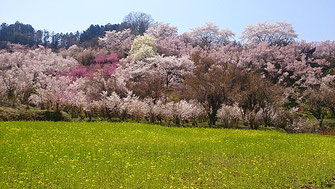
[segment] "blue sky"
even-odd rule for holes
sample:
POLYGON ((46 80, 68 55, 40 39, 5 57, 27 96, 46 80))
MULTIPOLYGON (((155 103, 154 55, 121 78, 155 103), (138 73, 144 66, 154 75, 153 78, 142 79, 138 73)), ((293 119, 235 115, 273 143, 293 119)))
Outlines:
POLYGON ((36 29, 46 29, 50 31, 61 32, 73 32, 77 30, 81 31, 86 29, 92 24, 120 23, 127 14, 132 11, 138 11, 147 13, 151 15, 155 21, 162 22, 166 22, 178 27, 180 33, 188 31, 192 28, 203 25, 207 22, 214 22, 222 28, 229 28, 239 36, 245 27, 248 25, 266 21, 285 21, 293 24, 299 39, 303 39, 307 41, 312 41, 335 40, 335 0, 230 0, 145 0, 141 1, 137 0, 124 0, 120 1, 110 0, 94 0, 90 1, 86 0, 0 0, 0 22, 13 23, 17 21, 32 25, 36 29))

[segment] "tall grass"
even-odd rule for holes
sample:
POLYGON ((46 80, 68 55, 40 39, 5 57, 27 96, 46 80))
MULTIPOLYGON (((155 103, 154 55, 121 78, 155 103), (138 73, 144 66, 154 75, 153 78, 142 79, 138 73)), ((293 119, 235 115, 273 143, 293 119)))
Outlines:
POLYGON ((288 134, 275 131, 262 131, 194 128, 169 128, 156 125, 129 123, 110 123, 106 122, 92 123, 46 122, 0 122, 0 188, 40 188, 45 187, 60 188, 193 188, 272 188, 331 187, 334 183, 332 179, 335 174, 335 137, 327 137, 318 135, 300 134, 288 134))

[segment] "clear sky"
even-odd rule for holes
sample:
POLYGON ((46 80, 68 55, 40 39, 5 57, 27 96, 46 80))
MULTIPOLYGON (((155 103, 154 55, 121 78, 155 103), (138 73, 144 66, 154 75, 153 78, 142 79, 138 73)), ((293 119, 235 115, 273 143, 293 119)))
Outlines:
POLYGON ((5 22, 9 24, 19 21, 26 24, 30 24, 36 29, 46 29, 50 31, 61 32, 73 32, 77 30, 81 31, 87 29, 90 24, 98 24, 103 25, 109 23, 113 24, 122 22, 125 15, 132 11, 138 11, 147 13, 151 15, 155 21, 162 22, 166 22, 178 27, 180 33, 188 31, 192 28, 203 25, 207 22, 214 22, 222 28, 229 28, 239 36, 245 27, 248 25, 266 21, 285 21, 293 24, 300 40, 312 41, 335 40, 335 0, 140 0, 94 0, 90 1, 86 0, 0 0, 0 23, 5 22))

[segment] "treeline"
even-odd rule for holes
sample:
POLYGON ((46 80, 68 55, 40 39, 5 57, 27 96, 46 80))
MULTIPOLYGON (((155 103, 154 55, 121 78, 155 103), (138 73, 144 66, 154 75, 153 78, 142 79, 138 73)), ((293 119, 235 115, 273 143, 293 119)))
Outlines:
POLYGON ((98 45, 98 38, 103 36, 105 31, 112 31, 114 30, 119 31, 120 26, 126 27, 125 25, 117 24, 95 25, 92 24, 89 28, 82 32, 77 31, 68 33, 58 33, 52 32, 45 30, 35 30, 31 25, 18 22, 14 24, 10 24, 2 23, 0 30, 0 38, 1 44, 0 48, 2 49, 6 48, 7 42, 24 45, 28 45, 30 47, 41 45, 45 47, 56 49, 61 48, 68 48, 73 45, 76 45, 86 47, 92 47, 98 45))
POLYGON ((39 30, 35 29, 32 25, 22 23, 18 21, 13 24, 2 23, 0 27, 0 49, 4 49, 8 48, 8 42, 16 44, 26 45, 30 47, 36 47, 39 45, 49 48, 55 49, 64 48, 68 48, 74 45, 87 48, 90 47, 94 47, 98 46, 98 41, 99 37, 103 37, 106 31, 121 31, 125 29, 131 29, 134 34, 144 33, 145 31, 153 21, 150 15, 143 13, 138 13, 132 12, 127 15, 121 23, 116 24, 96 25, 92 24, 85 30, 81 32, 79 31, 67 33, 59 33, 51 32, 47 30, 39 30))

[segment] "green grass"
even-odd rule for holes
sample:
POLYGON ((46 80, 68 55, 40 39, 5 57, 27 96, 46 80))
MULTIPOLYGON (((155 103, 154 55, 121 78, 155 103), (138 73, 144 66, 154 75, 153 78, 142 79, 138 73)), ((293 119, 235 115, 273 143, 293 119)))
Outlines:
POLYGON ((193 128, 174 128, 155 125, 130 123, 111 123, 105 122, 91 123, 47 122, 0 122, 0 188, 148 188, 276 188, 331 187, 334 181, 335 171, 335 137, 327 137, 318 135, 300 134, 288 134, 275 131, 263 131, 193 128))

